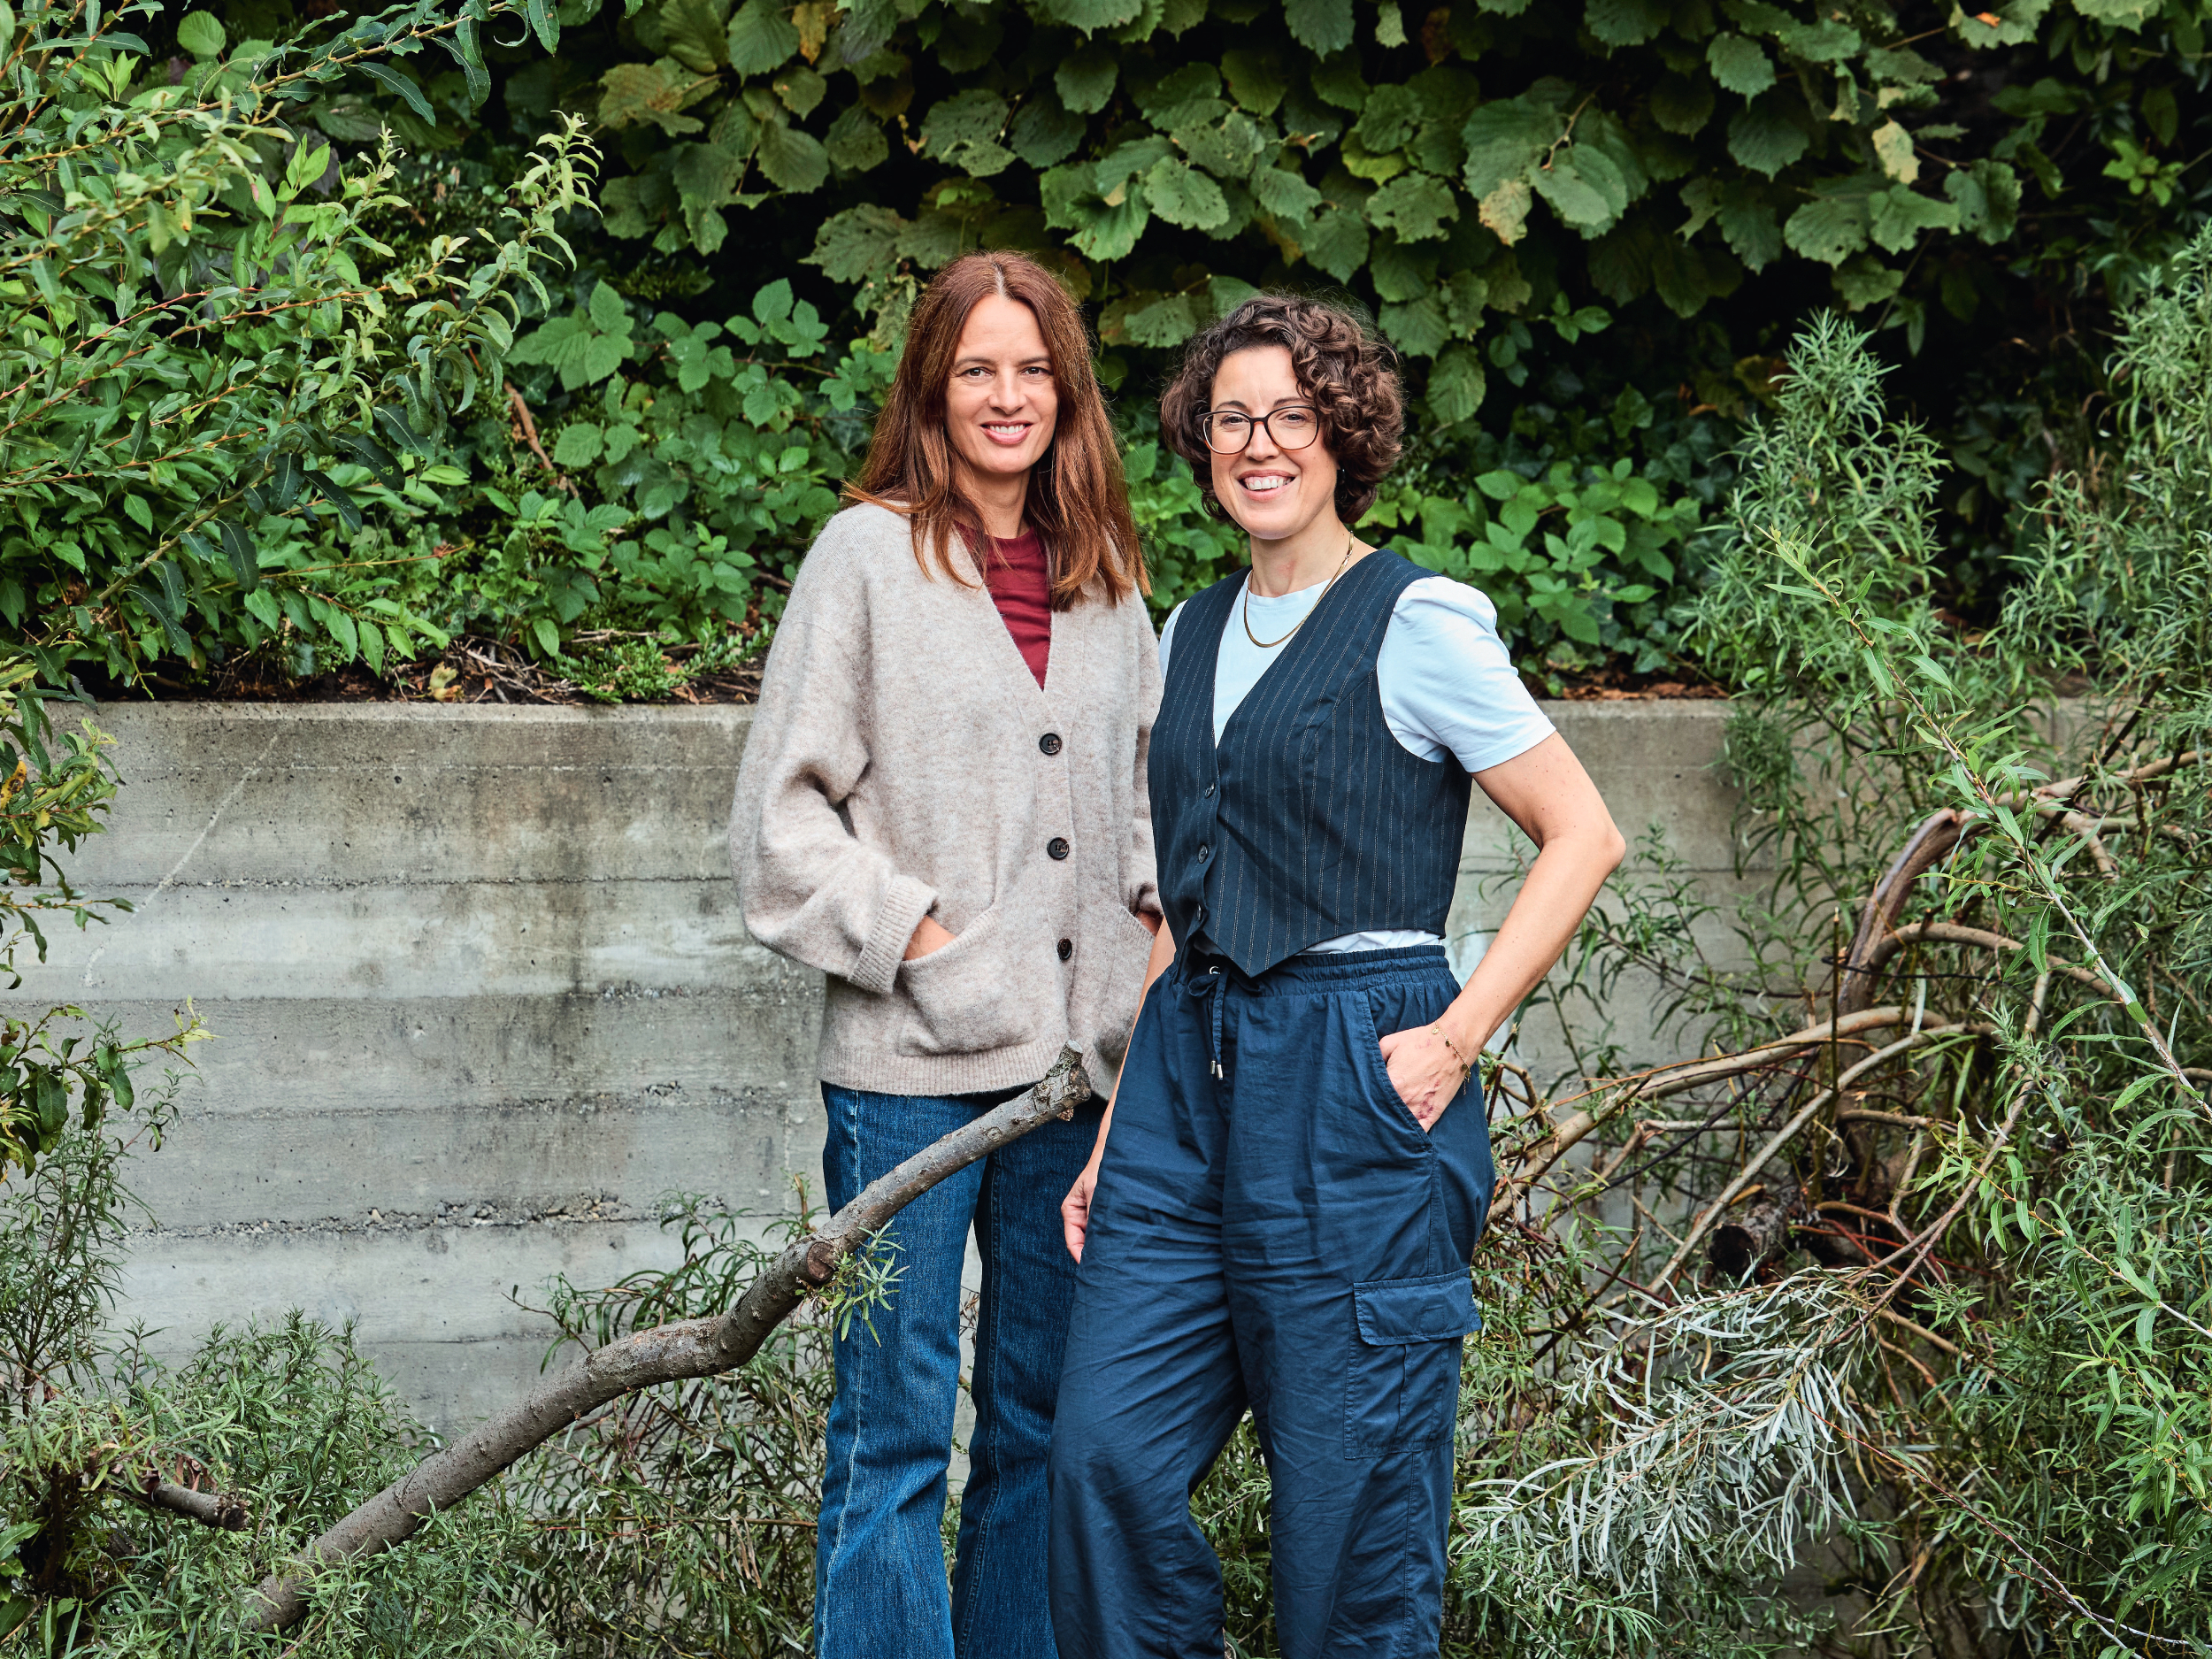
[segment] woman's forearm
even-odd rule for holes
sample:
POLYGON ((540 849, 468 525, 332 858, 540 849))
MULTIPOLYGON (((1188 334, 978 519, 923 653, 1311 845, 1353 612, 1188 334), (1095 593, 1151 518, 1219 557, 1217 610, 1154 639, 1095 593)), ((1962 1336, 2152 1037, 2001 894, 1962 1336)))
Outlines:
POLYGON ((1128 1041, 1125 1046, 1121 1063, 1118 1065, 1113 1086, 1109 1092, 1091 1159, 1094 1165, 1102 1152, 1112 1118, 1114 1100, 1118 1094, 1121 1071, 1133 1045, 1137 1024, 1141 1018, 1142 1005, 1152 986, 1174 958, 1175 947, 1171 930, 1163 918, 1156 930, 1140 995, 1139 1011, 1133 1018, 1128 1041))
POLYGON ((1544 846, 1479 965, 1439 1023, 1461 1056, 1471 1059, 1560 959, 1608 876, 1617 866, 1624 850, 1620 837, 1608 824, 1603 830, 1558 837, 1544 846))

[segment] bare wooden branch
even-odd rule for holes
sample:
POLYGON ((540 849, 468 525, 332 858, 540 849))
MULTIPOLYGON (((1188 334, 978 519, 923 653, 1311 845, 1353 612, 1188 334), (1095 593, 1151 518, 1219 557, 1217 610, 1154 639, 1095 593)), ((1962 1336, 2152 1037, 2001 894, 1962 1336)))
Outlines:
POLYGON ((1820 1091, 1748 1161, 1716 1201, 1693 1225, 1677 1252, 1651 1280, 1654 1289, 1664 1286, 1687 1260, 1692 1248, 1741 1193, 1756 1180, 1767 1164, 1814 1118, 1821 1108, 1862 1076, 1900 1054, 1939 1038, 1959 1035, 1976 1028, 1928 1022, 1842 1072, 1831 1087, 1820 1091))
POLYGON ((1554 1125, 1550 1135, 1530 1147, 1521 1156, 1529 1168, 1511 1178, 1511 1187, 1521 1193, 1531 1189, 1572 1147, 1601 1125, 1640 1102, 1664 1098, 1708 1083, 1745 1074, 1831 1042, 1902 1022, 1909 1015, 1901 1006, 1865 1010, 1807 1027, 1796 1033, 1738 1054, 1704 1058, 1659 1069, 1622 1081, 1601 1093, 1596 1103, 1554 1125))
POLYGON ((269 1577, 248 1596, 242 1615, 246 1629, 264 1632, 288 1627, 303 1615, 315 1568, 379 1552, 411 1537, 428 1515, 458 1503, 530 1451, 611 1400, 640 1388, 727 1371, 749 1361, 770 1333, 808 1298, 832 1282, 841 1263, 914 1199, 970 1164, 1049 1121, 1067 1118, 1092 1093, 1079 1053, 1071 1047, 1036 1087, 933 1143, 871 1185, 817 1231, 788 1246, 728 1313, 637 1331, 590 1352, 355 1509, 309 1545, 299 1562, 269 1577))
POLYGON ((207 1526, 221 1530, 243 1531, 250 1525, 250 1510, 245 1499, 235 1494, 196 1490, 165 1479, 150 1469, 132 1483, 124 1484, 118 1488, 147 1507, 187 1517, 207 1526))

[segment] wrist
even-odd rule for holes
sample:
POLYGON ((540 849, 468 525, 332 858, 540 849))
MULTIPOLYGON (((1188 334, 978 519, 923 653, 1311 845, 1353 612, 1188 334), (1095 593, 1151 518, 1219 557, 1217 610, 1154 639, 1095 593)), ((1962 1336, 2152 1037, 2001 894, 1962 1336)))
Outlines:
POLYGON ((1487 1029, 1478 1029, 1478 1022, 1467 1017, 1455 1004, 1432 1023, 1438 1033, 1471 1071, 1479 1063, 1484 1038, 1488 1034, 1487 1029))

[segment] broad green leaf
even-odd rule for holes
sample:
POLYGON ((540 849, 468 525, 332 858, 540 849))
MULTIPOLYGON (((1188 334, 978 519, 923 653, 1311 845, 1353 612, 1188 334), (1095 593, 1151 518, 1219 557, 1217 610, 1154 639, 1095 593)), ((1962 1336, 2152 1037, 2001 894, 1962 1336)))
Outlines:
POLYGON ((1150 211, 1142 189, 1132 184, 1122 187, 1125 192, 1123 201, 1110 206, 1094 201, 1079 204, 1080 225, 1070 241, 1072 247, 1088 258, 1109 262, 1127 257, 1149 222, 1150 211))
POLYGON ((1322 58, 1341 50, 1352 43, 1354 37, 1354 18, 1351 0, 1284 0, 1284 18, 1293 39, 1322 58))
POLYGON ((1197 318, 1189 295, 1151 296, 1125 312, 1120 320, 1122 336, 1137 345, 1163 348, 1179 345, 1196 331, 1197 318))
POLYGON ((1870 198, 1871 213, 1870 230, 1873 242, 1889 252, 1901 252, 1911 247, 1924 230, 1956 230, 1960 215, 1957 204, 1921 195, 1901 185, 1874 193, 1870 198))
POLYGON ((757 150, 760 166, 770 180, 784 190, 802 194, 817 189, 827 178, 830 160, 820 142, 803 131, 771 123, 763 128, 757 150))
POLYGON ((1991 0, 1971 14, 1955 3, 1947 23, 1967 46, 1978 50, 2022 44, 2032 39, 2052 0, 1991 0))
POLYGON ((1217 228, 1229 222, 1229 209, 1218 185, 1213 180, 1171 156, 1157 162, 1144 174, 1144 195, 1152 211, 1166 221, 1189 229, 1206 230, 1217 228))
POLYGON ((1016 116, 1008 138, 1010 148, 1022 161, 1041 172, 1072 156, 1079 146, 1087 127, 1082 117, 1064 108, 1051 91, 1041 89, 1031 96, 1016 116))
MULTIPOLYGON (((724 58, 741 77, 764 76, 783 65, 797 51, 800 42, 799 31, 775 0, 745 0, 726 25, 724 58)), ((687 4, 700 4, 701 0, 687 0, 687 4)))
POLYGON ((1254 171, 1249 182, 1261 208, 1279 217, 1301 221, 1308 219, 1323 201, 1322 194, 1296 173, 1282 167, 1263 167, 1254 171))
POLYGON ((603 125, 617 129, 650 120, 672 137, 702 130, 703 122, 680 111, 713 89, 713 82, 690 77, 671 60, 650 64, 626 63, 615 65, 602 77, 598 117, 603 125))
POLYGON ((1896 296, 1903 284, 1904 271, 1881 264, 1871 253, 1862 253, 1845 262, 1833 274, 1832 281, 1847 309, 1855 311, 1886 303, 1896 296))
POLYGON ((685 67, 697 73, 710 74, 731 63, 729 0, 664 0, 658 15, 666 52, 685 67))
POLYGON ((1577 145, 1559 152, 1549 166, 1540 169, 1532 175, 1533 188, 1564 220, 1586 234, 1596 234, 1611 226, 1624 204, 1625 193, 1617 173, 1602 155, 1577 145))
POLYGON ((1379 297, 1389 302, 1409 302, 1428 294, 1436 283, 1440 252, 1435 250, 1409 248, 1392 237, 1375 242, 1370 258, 1370 274, 1379 297))
POLYGON ((1804 127, 1787 112, 1785 101, 1788 95, 1779 89, 1765 94, 1732 119, 1728 130, 1729 152, 1743 165, 1772 178, 1801 157, 1810 142, 1804 127))
POLYGON ((1340 207, 1331 206, 1317 212, 1298 240, 1306 258, 1339 281, 1348 281, 1368 257, 1371 234, 1362 215, 1340 207))
POLYGON ((1708 48, 1707 59, 1714 79, 1722 88, 1747 97, 1755 97, 1770 88, 1777 81, 1772 64, 1763 46, 1738 34, 1724 32, 1716 35, 1708 48))
POLYGON ((628 334, 633 327, 632 319, 622 296, 609 283, 603 281, 595 286, 588 305, 588 313, 594 326, 603 333, 628 334))
POLYGON ((1445 224, 1459 216, 1458 198, 1447 183, 1428 174, 1409 173, 1384 185, 1368 202, 1367 217, 1375 227, 1394 232, 1402 241, 1419 241, 1443 236, 1445 224))
POLYGON ((1981 157, 1966 168, 1954 169, 1945 178, 1945 192, 1959 211, 1958 230, 1974 234, 1984 242, 1995 243, 2009 239, 2016 224, 2021 192, 2018 176, 2005 162, 1981 157))
POLYGON ((1816 63, 1835 63, 1855 55, 1863 44, 1857 30, 1838 18, 1830 17, 1808 24, 1792 24, 1777 31, 1776 38, 1785 51, 1793 57, 1816 63))
POLYGON ((1479 411, 1486 390, 1486 378, 1478 354, 1467 345, 1452 345, 1442 352, 1430 373, 1426 391, 1430 410, 1440 425, 1450 426, 1470 419, 1479 411))
POLYGON ((862 105, 856 104, 844 110, 831 126, 825 140, 825 151, 833 167, 844 173, 865 173, 882 164, 889 157, 888 144, 880 126, 862 105))
POLYGON ((1525 180, 1515 179, 1502 182, 1482 197, 1479 204, 1479 220, 1509 248, 1525 234, 1525 222, 1533 203, 1533 193, 1525 180))
POLYGON ((1657 36, 1667 25, 1668 9, 1658 0, 1587 0, 1584 20, 1593 35, 1606 45, 1617 48, 1640 44, 1657 36))
POLYGON ((1352 129, 1352 135, 1374 154, 1398 150, 1409 140, 1423 115, 1418 99, 1407 86, 1386 84, 1374 88, 1352 129))
POLYGON ((1310 77, 1314 94, 1325 103, 1355 113, 1363 109, 1370 90, 1361 73, 1356 56, 1345 54, 1313 65, 1310 77))
POLYGON ((223 24, 210 12, 196 12, 188 14, 179 24, 176 35, 178 46, 194 58, 204 61, 219 57, 225 48, 227 37, 223 24))
POLYGON ((1441 306, 1435 294, 1428 294, 1412 302, 1382 305, 1379 320, 1384 334, 1403 354, 1417 357, 1432 357, 1444 348, 1451 337, 1441 306))
POLYGON ((591 465, 599 459, 604 449, 603 431, 599 426, 586 420, 570 423, 563 429, 551 452, 552 460, 559 466, 572 468, 591 465))
POLYGON ((996 142, 1009 118, 1009 105, 996 94, 982 88, 971 88, 937 104, 921 125, 925 152, 977 177, 993 176, 1012 163, 1015 154, 996 142))
POLYGON ((1095 43, 1084 47, 1063 60, 1055 73, 1054 82, 1064 107, 1078 114, 1093 114, 1103 110, 1111 97, 1118 73, 1119 56, 1108 48, 1095 43))
POLYGON ((1138 19, 1143 12, 1143 0, 1038 0, 1037 11, 1043 18, 1075 27, 1087 35, 1127 24, 1138 19))
POLYGON ((1238 48, 1224 52, 1221 67, 1232 96, 1240 107, 1259 117, 1273 116, 1289 87, 1279 53, 1238 48))
POLYGON ((828 88, 827 80, 809 66, 801 64, 789 66, 772 79, 772 87, 779 99, 793 115, 803 119, 819 105, 828 88))

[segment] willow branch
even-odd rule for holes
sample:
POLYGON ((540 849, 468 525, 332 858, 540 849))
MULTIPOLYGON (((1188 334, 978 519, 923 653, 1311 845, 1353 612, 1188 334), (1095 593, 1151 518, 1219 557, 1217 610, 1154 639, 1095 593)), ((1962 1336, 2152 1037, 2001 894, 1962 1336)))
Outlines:
POLYGON ((1039 1085, 936 1141, 871 1185, 816 1231, 788 1246, 726 1314, 636 1331, 586 1354, 526 1395, 362 1504, 311 1543, 288 1571, 272 1574, 245 1599, 242 1619, 249 1632, 265 1632, 288 1627, 306 1613, 308 1592, 316 1569, 378 1553, 411 1537, 430 1514, 458 1503, 529 1452, 610 1401, 644 1387, 725 1372, 748 1363, 778 1325, 833 1279, 841 1263, 885 1226, 903 1207, 954 1173, 1047 1122, 1067 1118, 1093 1092, 1079 1052, 1070 1047, 1039 1085))

